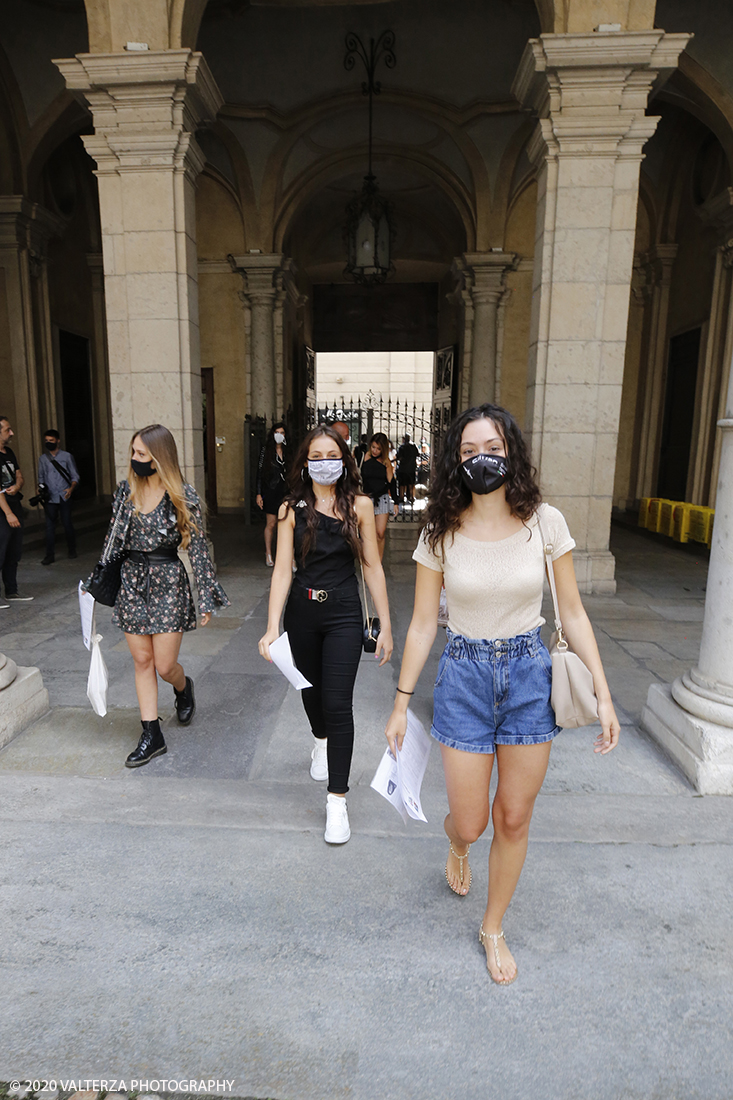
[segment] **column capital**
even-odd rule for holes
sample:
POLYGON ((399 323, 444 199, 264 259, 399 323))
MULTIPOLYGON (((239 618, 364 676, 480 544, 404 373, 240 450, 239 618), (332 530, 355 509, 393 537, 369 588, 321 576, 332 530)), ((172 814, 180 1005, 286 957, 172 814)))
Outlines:
POLYGON ((717 232, 719 240, 718 246, 724 266, 728 268, 733 267, 733 187, 727 187, 697 208, 697 212, 703 223, 711 227, 717 232))
POLYGON ((676 66, 679 55, 691 36, 687 34, 666 34, 662 29, 583 34, 544 35, 527 43, 512 88, 513 95, 524 105, 537 113, 540 123, 528 149, 531 158, 539 163, 543 154, 587 156, 623 155, 641 158, 641 149, 656 128, 657 118, 644 116, 652 85, 664 80, 676 66))
POLYGON ((640 256, 640 262, 646 278, 646 284, 645 289, 648 294, 656 287, 670 288, 672 272, 679 246, 675 243, 663 244, 659 243, 648 251, 640 256))
POLYGON ((298 269, 291 257, 284 257, 280 272, 275 277, 276 282, 282 289, 284 299, 288 298, 296 310, 303 309, 308 301, 308 295, 301 293, 297 280, 298 269))
POLYGON ((244 282, 243 296, 248 305, 274 303, 275 296, 283 289, 283 282, 289 279, 290 272, 294 270, 291 260, 280 253, 273 254, 265 253, 249 253, 241 256, 230 255, 227 257, 233 272, 241 274, 244 282))
POLYGON ((0 247, 18 247, 26 249, 39 260, 45 258, 48 241, 53 237, 61 235, 68 224, 65 219, 51 212, 39 204, 30 202, 23 195, 0 196, 0 247))
POLYGON ((497 249, 488 252, 472 253, 465 253, 454 259, 451 270, 456 286, 456 294, 462 297, 464 301, 468 298, 473 304, 488 303, 498 303, 505 291, 505 276, 508 271, 515 270, 519 262, 519 255, 497 249))
POLYGON ((97 164, 97 175, 160 170, 165 167, 186 171, 196 177, 205 161, 192 138, 196 128, 214 119, 224 101, 202 53, 187 49, 110 54, 78 54, 75 58, 54 60, 70 90, 85 100, 92 112, 95 133, 84 138, 85 146, 97 164))

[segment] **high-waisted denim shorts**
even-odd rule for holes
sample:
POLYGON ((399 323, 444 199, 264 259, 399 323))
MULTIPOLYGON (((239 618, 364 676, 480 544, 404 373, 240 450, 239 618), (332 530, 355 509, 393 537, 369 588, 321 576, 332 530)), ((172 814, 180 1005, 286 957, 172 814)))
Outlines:
POLYGON ((468 639, 447 629, 447 643, 440 660, 434 693, 434 714, 431 734, 442 744, 466 752, 493 754, 497 745, 527 745, 543 743, 553 739, 559 731, 550 702, 551 682, 551 660, 538 629, 509 639, 482 640, 468 639))

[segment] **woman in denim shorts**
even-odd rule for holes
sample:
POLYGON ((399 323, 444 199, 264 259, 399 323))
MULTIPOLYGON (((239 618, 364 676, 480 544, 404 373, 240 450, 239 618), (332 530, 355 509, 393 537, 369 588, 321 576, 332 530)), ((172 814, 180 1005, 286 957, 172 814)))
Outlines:
POLYGON ((405 734, 407 706, 436 636, 441 587, 445 585, 448 609, 447 641, 435 681, 432 735, 440 744, 449 804, 444 827, 450 843, 445 875, 451 890, 464 897, 471 886, 468 847, 485 832, 491 810, 493 837, 490 851, 488 901, 479 933, 492 981, 506 986, 516 979, 517 968, 501 926, 524 864, 533 807, 546 773, 552 741, 559 731, 550 703, 551 661, 540 635, 546 539, 551 544, 561 620, 569 643, 593 674, 601 728, 593 749, 604 755, 616 746, 620 730, 593 633, 578 592, 571 552, 574 543, 561 512, 542 502, 525 443, 516 422, 505 409, 486 404, 460 414, 447 432, 431 489, 425 527, 414 556, 417 566, 414 612, 407 636, 394 708, 385 732, 393 753, 400 747, 405 734), (489 788, 495 759, 499 778, 491 809, 489 788))

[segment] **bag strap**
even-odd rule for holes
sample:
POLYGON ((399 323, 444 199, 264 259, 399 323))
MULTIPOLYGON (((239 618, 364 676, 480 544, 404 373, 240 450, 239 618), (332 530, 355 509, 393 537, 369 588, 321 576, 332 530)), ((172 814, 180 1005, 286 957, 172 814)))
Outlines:
POLYGON ((371 628, 371 624, 376 615, 370 615, 368 598, 362 559, 360 557, 360 567, 361 573, 364 604, 364 608, 368 627, 371 628))
MULTIPOLYGON (((120 500, 120 505, 116 514, 106 549, 102 556, 101 560, 104 565, 108 562, 114 551, 114 546, 117 536, 119 523, 126 504, 128 500, 127 494, 120 500)), ((131 520, 131 516, 128 513, 125 529, 122 536, 123 546, 131 520)))
POLYGON ((537 516, 537 523, 543 547, 543 553, 545 558, 553 603, 554 613, 554 622, 558 637, 557 640, 557 645, 559 649, 564 649, 568 648, 568 644, 564 637, 563 629, 560 617, 556 588, 553 562, 552 558, 553 544, 546 541, 540 517, 538 511, 537 516))
POLYGON ((54 459, 50 455, 46 455, 46 456, 59 473, 64 477, 69 485, 71 485, 73 480, 66 469, 54 459))

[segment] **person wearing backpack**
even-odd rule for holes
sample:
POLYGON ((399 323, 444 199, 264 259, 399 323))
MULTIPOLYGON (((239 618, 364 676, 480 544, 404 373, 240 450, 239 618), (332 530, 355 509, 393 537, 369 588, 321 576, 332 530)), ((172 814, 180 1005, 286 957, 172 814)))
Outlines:
POLYGON ((38 464, 38 474, 39 494, 43 504, 46 521, 46 552, 41 564, 50 565, 55 561, 55 529, 60 515, 66 538, 68 558, 77 558, 76 539, 72 521, 72 508, 71 497, 79 482, 79 476, 75 461, 71 453, 60 449, 60 435, 56 429, 49 429, 44 434, 45 451, 41 454, 38 464))

